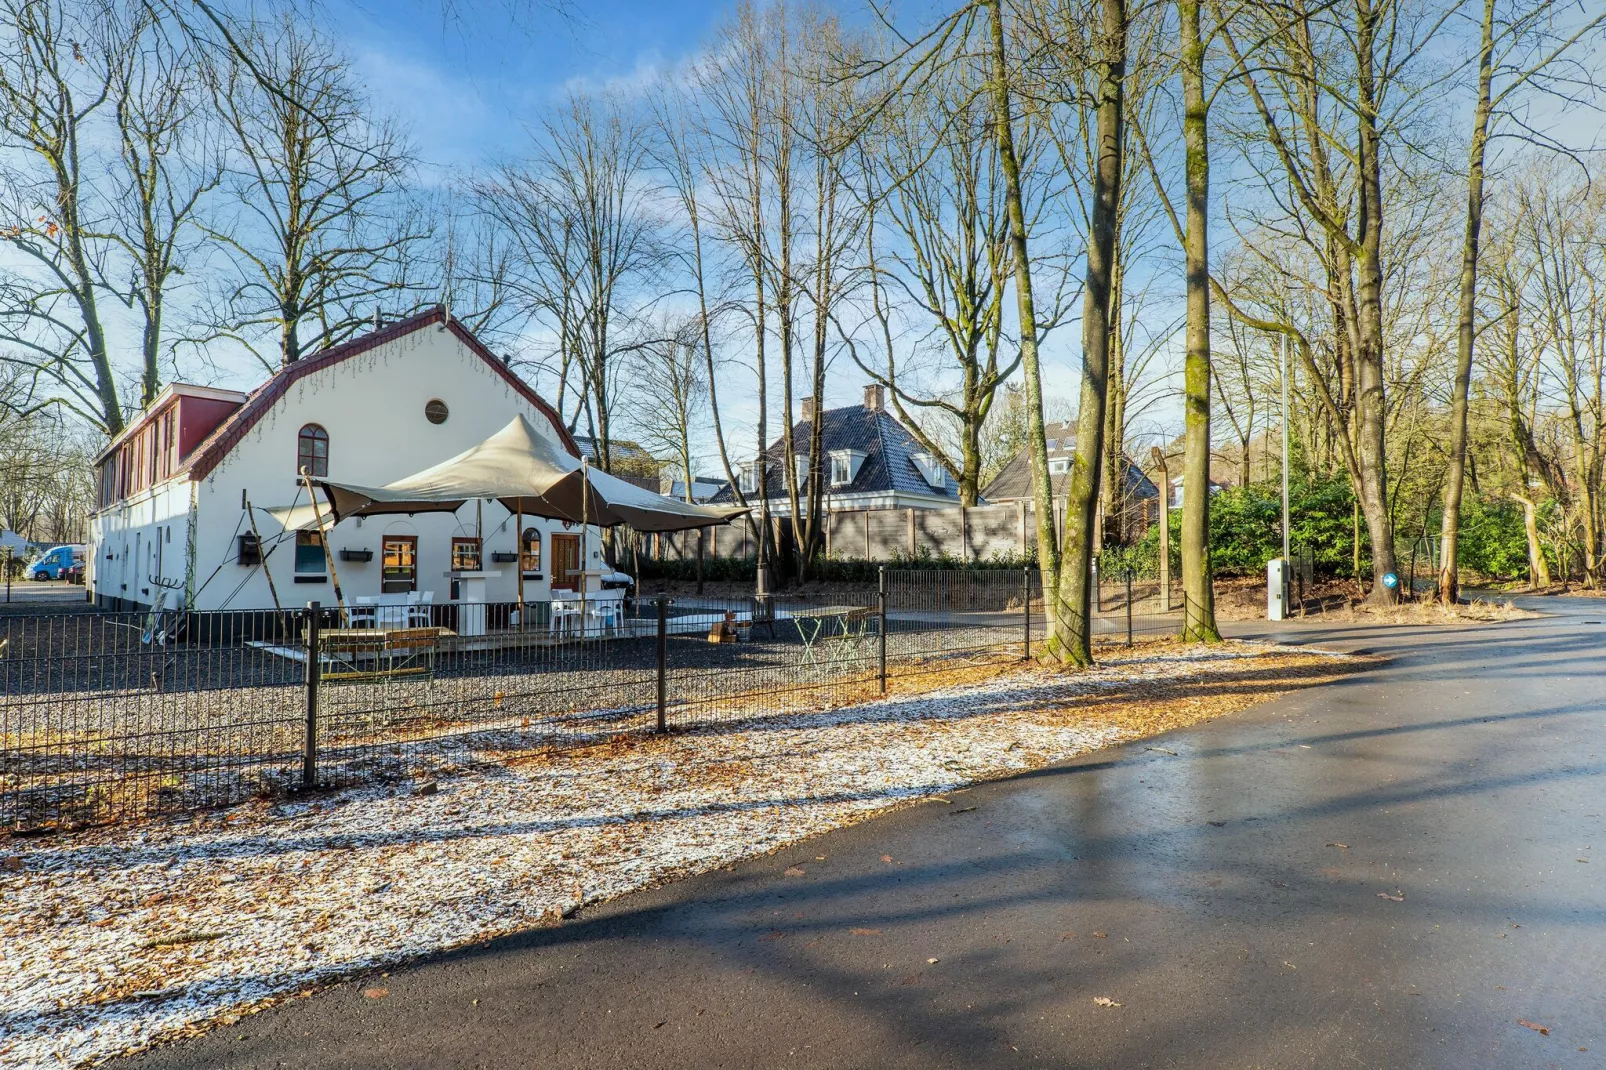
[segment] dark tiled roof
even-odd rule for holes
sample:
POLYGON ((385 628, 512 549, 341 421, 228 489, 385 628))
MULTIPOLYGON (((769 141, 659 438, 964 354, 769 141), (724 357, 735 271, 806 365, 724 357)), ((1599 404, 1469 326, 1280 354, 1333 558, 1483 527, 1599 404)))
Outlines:
MULTIPOLYGON (((1029 499, 1033 496, 1028 452, 1023 447, 1004 467, 982 492, 982 497, 989 502, 1029 499)), ((1049 459, 1074 457, 1075 447, 1075 425, 1067 423, 1055 423, 1044 426, 1049 459)), ((1135 499, 1154 499, 1159 497, 1159 490, 1129 457, 1124 457, 1122 469, 1128 497, 1135 499)), ((1052 495, 1057 498, 1064 496, 1068 490, 1070 475, 1066 473, 1051 475, 1052 495)))
MULTIPOLYGON (((888 412, 859 405, 825 410, 822 415, 822 451, 828 456, 832 451, 853 450, 866 455, 851 484, 828 487, 831 495, 899 492, 958 500, 958 487, 950 475, 941 489, 930 486, 913 460, 915 454, 925 452, 908 429, 888 412)), ((766 450, 767 486, 771 498, 785 497, 784 438, 779 438, 766 450)), ((794 445, 799 452, 807 451, 812 430, 812 421, 802 420, 793 425, 794 445)), ((717 502, 734 500, 734 494, 727 485, 710 500, 717 502)))

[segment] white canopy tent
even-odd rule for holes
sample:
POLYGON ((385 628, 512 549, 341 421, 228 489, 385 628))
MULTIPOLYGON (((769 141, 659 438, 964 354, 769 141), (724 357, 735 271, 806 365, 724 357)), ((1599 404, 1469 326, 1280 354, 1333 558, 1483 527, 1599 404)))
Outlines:
MULTIPOLYGON (((441 463, 378 488, 307 477, 308 485, 322 489, 327 501, 331 525, 351 516, 454 512, 470 500, 496 499, 519 519, 515 527, 521 528, 524 514, 580 524, 583 539, 587 525, 606 527, 625 525, 642 532, 674 532, 729 523, 748 512, 747 508, 714 507, 680 501, 645 489, 591 467, 586 461, 573 457, 539 434, 521 414, 483 442, 441 463)), ((314 497, 313 504, 274 514, 287 527, 304 524, 310 509, 312 525, 323 530, 322 513, 314 497)), ((522 563, 517 570, 520 605, 524 603, 522 563)), ((579 595, 585 600, 585 584, 582 578, 579 595)), ((586 557, 582 547, 582 572, 586 557)))
POLYGON ((565 452, 537 433, 522 414, 484 441, 451 459, 377 489, 318 478, 311 481, 325 492, 334 520, 363 515, 454 511, 471 499, 497 499, 511 512, 608 527, 622 524, 643 532, 673 532, 728 523, 749 511, 745 508, 714 507, 684 502, 650 491, 596 469, 565 452))

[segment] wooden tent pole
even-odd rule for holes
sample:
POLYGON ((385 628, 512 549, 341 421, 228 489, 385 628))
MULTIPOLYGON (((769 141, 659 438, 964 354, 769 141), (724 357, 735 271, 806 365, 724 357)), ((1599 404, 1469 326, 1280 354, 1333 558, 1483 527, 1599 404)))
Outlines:
POLYGON ((341 587, 327 535, 323 522, 322 512, 316 500, 316 494, 307 468, 303 466, 302 475, 314 512, 322 547, 333 585, 337 609, 344 618, 344 607, 341 587))
POLYGON ((267 580, 273 602, 276 610, 282 610, 282 606, 276 592, 276 587, 267 560, 267 554, 264 550, 263 545, 254 516, 254 508, 248 499, 246 505, 253 536, 256 542, 260 565, 267 580))

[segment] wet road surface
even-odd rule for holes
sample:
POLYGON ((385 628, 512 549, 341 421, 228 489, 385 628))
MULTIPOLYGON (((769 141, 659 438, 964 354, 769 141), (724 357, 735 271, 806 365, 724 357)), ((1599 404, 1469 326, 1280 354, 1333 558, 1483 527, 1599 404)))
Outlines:
POLYGON ((1606 602, 1554 598, 1541 604, 1554 617, 1491 626, 1437 629, 1305 624, 1279 633, 1289 640, 1393 655, 1383 668, 1164 737, 980 787, 802 843, 791 850, 590 909, 560 926, 461 950, 389 974, 386 999, 365 999, 363 978, 115 1066, 137 1068, 775 1067, 1604 1067, 1606 1054, 1606 623, 1606 602))

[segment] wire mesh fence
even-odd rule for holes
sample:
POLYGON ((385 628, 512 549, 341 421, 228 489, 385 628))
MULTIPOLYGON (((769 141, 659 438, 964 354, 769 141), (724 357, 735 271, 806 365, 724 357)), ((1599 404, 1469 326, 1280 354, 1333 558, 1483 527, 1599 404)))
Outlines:
MULTIPOLYGON (((389 619, 328 607, 253 612, 121 614, 90 609, 0 615, 0 828, 25 831, 108 823, 217 806, 301 789, 443 774, 548 748, 606 741, 627 734, 807 713, 873 699, 905 680, 936 688, 956 666, 980 660, 1020 660, 1038 652, 1044 636, 1042 590, 1035 570, 885 570, 876 589, 812 597, 595 599, 528 606, 456 604, 402 607, 389 619)), ((1092 601, 1094 640, 1119 643, 1179 630, 1181 599, 1138 577, 1103 578, 1092 601)))

